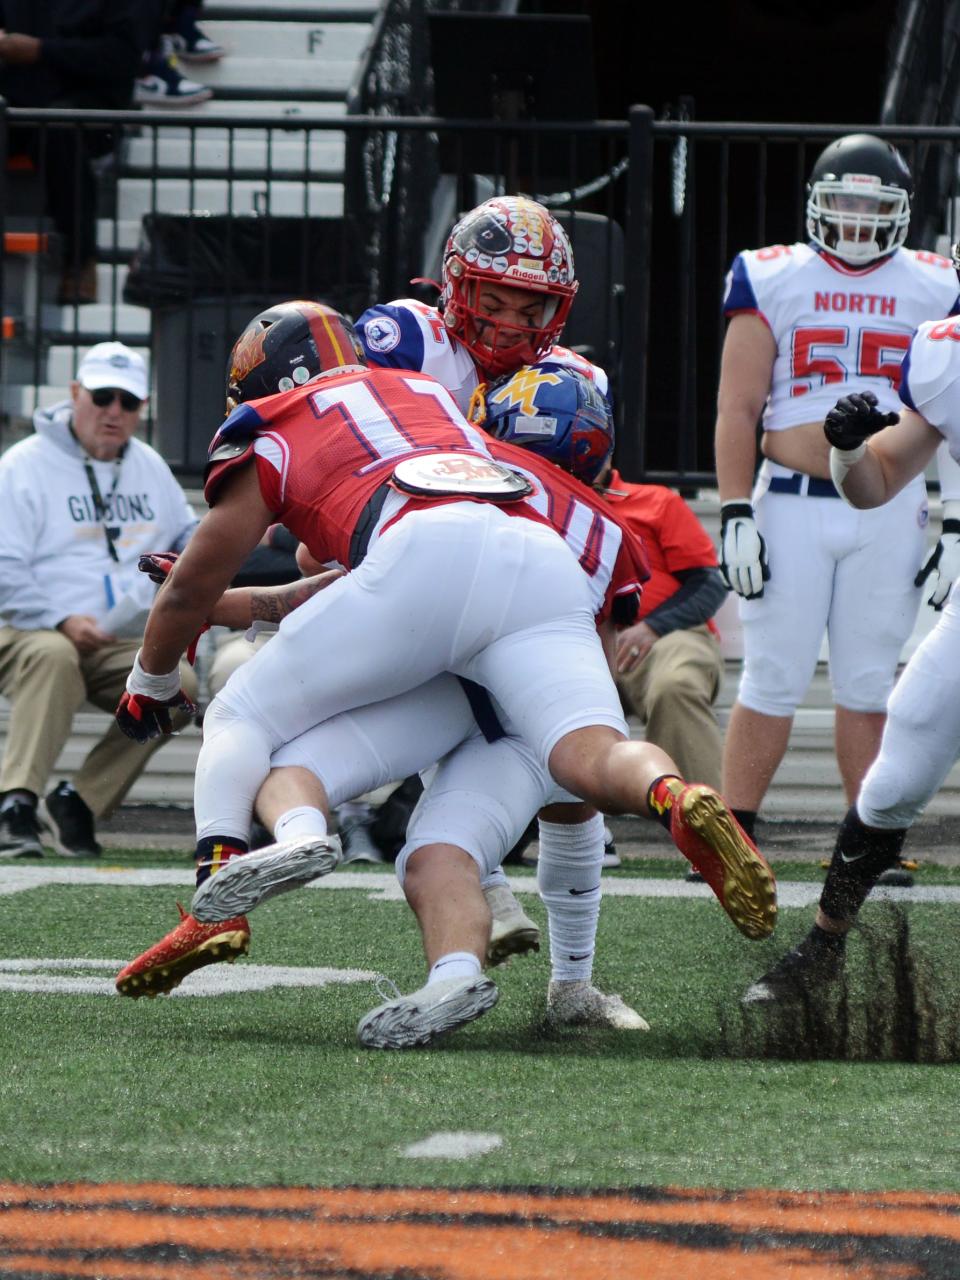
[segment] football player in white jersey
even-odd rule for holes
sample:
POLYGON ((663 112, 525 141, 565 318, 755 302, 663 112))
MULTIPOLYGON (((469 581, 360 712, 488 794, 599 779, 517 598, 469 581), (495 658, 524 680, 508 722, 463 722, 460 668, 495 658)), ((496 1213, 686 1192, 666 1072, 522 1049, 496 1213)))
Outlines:
MULTIPOLYGON (((953 590, 941 555, 936 595, 946 604, 937 623, 911 657, 887 703, 887 719, 878 756, 868 769, 857 798, 842 821, 814 924, 808 935, 745 993, 744 1003, 767 1003, 791 999, 841 975, 846 936, 868 894, 885 870, 896 864, 909 829, 938 790, 960 753, 960 592, 953 590)), ((945 445, 954 459, 960 460, 960 320, 948 319, 922 323, 902 364, 900 415, 884 410, 870 391, 845 396, 825 418, 824 431, 830 445, 831 474, 845 501, 858 510, 883 507, 922 474, 937 450, 945 445)), ((954 262, 960 272, 960 245, 954 245, 954 262)))
MULTIPOLYGON (((370 364, 426 372, 446 387, 465 414, 479 385, 542 360, 571 367, 592 380, 609 401, 608 377, 601 368, 558 344, 578 287, 572 249, 565 230, 543 205, 524 197, 501 196, 486 201, 459 218, 446 241, 442 262, 439 306, 431 307, 410 298, 372 306, 359 317, 356 328, 370 364)), ((540 857, 566 859, 575 853, 600 868, 605 852, 595 813, 586 804, 552 806, 539 826, 540 857)), ((501 870, 488 877, 484 889, 494 914, 493 943, 501 960, 539 946, 539 930, 518 904, 501 870)))
POLYGON ((728 275, 724 305, 729 323, 723 351, 715 441, 722 524, 721 566, 731 587, 739 594, 745 653, 743 673, 724 744, 723 791, 745 829, 752 832, 766 790, 786 750, 794 713, 813 676, 825 632, 828 636, 838 765, 848 802, 852 803, 879 745, 899 654, 915 623, 928 506, 923 478, 917 473, 890 503, 875 511, 857 512, 840 500, 830 474, 823 418, 844 391, 870 389, 884 412, 896 408, 902 358, 919 323, 957 311, 957 279, 947 258, 904 248, 910 215, 911 175, 899 152, 886 141, 860 133, 837 139, 824 150, 813 167, 808 187, 807 244, 777 245, 738 254, 728 275), (757 425, 762 416, 762 464, 755 481, 757 425))

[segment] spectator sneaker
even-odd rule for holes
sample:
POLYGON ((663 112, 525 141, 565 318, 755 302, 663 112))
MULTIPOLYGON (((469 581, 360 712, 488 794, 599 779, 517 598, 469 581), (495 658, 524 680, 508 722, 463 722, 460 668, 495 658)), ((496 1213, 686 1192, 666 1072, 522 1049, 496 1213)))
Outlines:
POLYGON ((8 809, 0 813, 0 858, 15 857, 43 857, 43 852, 40 837, 40 828, 35 807, 29 802, 22 800, 15 800, 8 809))
POLYGON ((677 789, 671 809, 671 836, 677 848, 701 874, 738 930, 750 939, 761 939, 773 933, 777 914, 775 878, 769 865, 740 826, 721 797, 713 788, 703 784, 688 784, 677 789))
POLYGON ((94 858, 102 855, 102 847, 95 838, 93 814, 79 794, 69 782, 61 781, 40 805, 40 816, 44 826, 51 835, 53 847, 63 856, 75 858, 94 858))
POLYGON ((226 51, 224 47, 208 37, 197 24, 198 11, 196 7, 188 6, 182 9, 177 18, 175 31, 167 37, 175 54, 186 63, 200 63, 216 61, 224 55, 226 51))
POLYGON ((230 963, 249 950, 250 929, 246 919, 241 916, 214 924, 201 924, 177 903, 181 918, 178 927, 120 971, 115 981, 119 994, 135 998, 168 993, 180 984, 187 975, 199 968, 222 961, 230 963))
POLYGON ((802 1001, 815 991, 821 991, 824 987, 837 981, 843 974, 845 951, 844 945, 817 945, 808 937, 784 955, 779 962, 749 987, 741 999, 741 1005, 771 1005, 802 1001))
POLYGON ((548 988, 547 1005, 547 1024, 555 1027, 580 1026, 625 1030, 648 1031, 650 1026, 641 1015, 627 1005, 619 994, 605 995, 588 981, 551 981, 548 988))
POLYGON ((191 905, 192 918, 205 924, 244 915, 269 898, 294 890, 332 872, 341 861, 341 843, 338 837, 329 835, 274 844, 256 851, 232 857, 225 867, 209 877, 195 892, 191 905))
POLYGON ((495 967, 505 962, 510 956, 538 952, 540 948, 540 930, 536 923, 526 915, 510 888, 506 885, 497 884, 483 888, 483 893, 492 913, 492 929, 486 957, 486 967, 495 967))
POLYGON ((357 1035, 361 1045, 368 1048, 399 1049, 424 1045, 476 1019, 493 1007, 499 996, 498 989, 490 979, 482 976, 442 980, 426 986, 407 996, 399 996, 387 1001, 371 1011, 358 1024, 357 1035))
POLYGON ((343 848, 342 865, 354 862, 371 863, 385 863, 384 857, 372 840, 370 830, 374 819, 357 815, 343 818, 339 824, 339 833, 343 848))
POLYGON ((178 69, 176 57, 172 54, 154 53, 149 56, 143 69, 143 74, 135 80, 133 99, 135 104, 148 107, 176 108, 198 104, 213 98, 213 89, 188 79, 178 69))

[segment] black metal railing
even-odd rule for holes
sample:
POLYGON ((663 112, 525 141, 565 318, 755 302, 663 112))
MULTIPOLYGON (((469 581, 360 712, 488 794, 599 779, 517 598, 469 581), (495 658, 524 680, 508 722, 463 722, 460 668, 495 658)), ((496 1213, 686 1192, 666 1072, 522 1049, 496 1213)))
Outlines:
MULTIPOLYGON (((354 315, 372 302, 411 293, 432 302, 437 294, 409 283, 413 276, 437 277, 441 245, 427 235, 430 218, 389 199, 378 210, 384 237, 374 263, 357 250, 357 217, 344 173, 351 143, 384 157, 392 144, 411 157, 428 151, 437 173, 418 198, 433 215, 446 199, 449 217, 487 194, 520 189, 546 201, 571 231, 581 287, 564 339, 607 367, 617 400, 618 462, 629 477, 661 480, 689 489, 712 484, 714 407, 724 326, 720 305, 724 274, 739 249, 804 239, 805 177, 821 147, 852 126, 705 123, 688 119, 683 102, 663 121, 638 105, 626 121, 501 123, 418 116, 276 117, 0 110, 0 228, 57 238, 43 207, 44 132, 67 129, 79 143, 85 131, 110 126, 122 140, 100 164, 100 299, 97 305, 57 306, 60 264, 53 252, 0 258, 0 312, 15 329, 0 345, 3 406, 8 426, 27 423, 33 405, 51 383, 65 390, 78 356, 93 341, 116 337, 151 352, 154 393, 150 430, 154 441, 181 474, 195 473, 222 408, 223 365, 235 332, 264 304, 297 294, 324 298, 354 315), (9 169, 11 127, 32 133, 32 170, 9 169)), ((912 165, 933 153, 945 177, 939 198, 941 243, 911 241, 916 247, 945 249, 954 229, 960 127, 861 127, 895 140, 912 165)))

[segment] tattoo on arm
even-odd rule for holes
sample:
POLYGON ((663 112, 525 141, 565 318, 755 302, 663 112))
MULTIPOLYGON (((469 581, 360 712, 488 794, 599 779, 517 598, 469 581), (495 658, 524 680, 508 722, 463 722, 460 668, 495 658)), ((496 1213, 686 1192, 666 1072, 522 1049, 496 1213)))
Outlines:
POLYGON ((329 585, 339 574, 325 573, 272 589, 258 589, 253 595, 251 602, 251 621, 263 621, 277 623, 309 599, 320 590, 329 585))

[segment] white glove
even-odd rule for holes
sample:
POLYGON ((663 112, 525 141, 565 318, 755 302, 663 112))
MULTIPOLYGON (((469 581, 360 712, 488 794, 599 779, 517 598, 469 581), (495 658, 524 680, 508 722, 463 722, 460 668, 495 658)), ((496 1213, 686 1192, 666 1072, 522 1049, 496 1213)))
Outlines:
POLYGON ((943 504, 943 519, 941 537, 915 579, 914 586, 921 586, 931 574, 936 574, 936 582, 927 602, 937 611, 941 610, 947 601, 953 582, 960 574, 960 500, 946 500, 943 504))
POLYGON ((721 571, 730 588, 745 599, 761 598, 764 591, 763 583, 770 578, 765 543, 757 528, 751 503, 746 499, 736 499, 721 504, 721 571))

